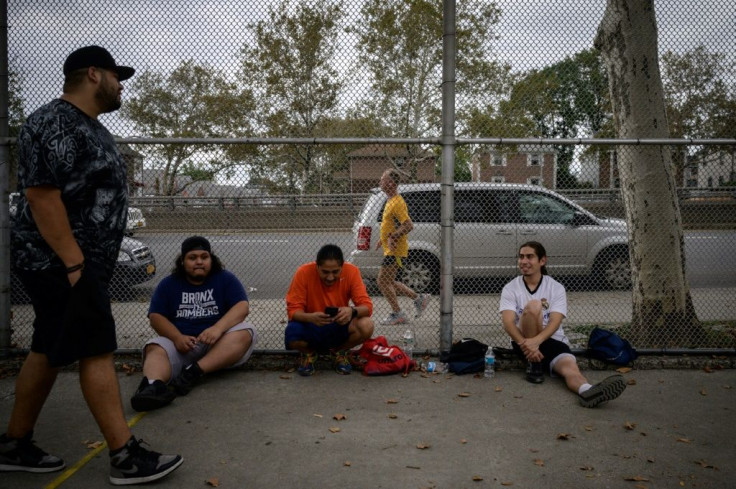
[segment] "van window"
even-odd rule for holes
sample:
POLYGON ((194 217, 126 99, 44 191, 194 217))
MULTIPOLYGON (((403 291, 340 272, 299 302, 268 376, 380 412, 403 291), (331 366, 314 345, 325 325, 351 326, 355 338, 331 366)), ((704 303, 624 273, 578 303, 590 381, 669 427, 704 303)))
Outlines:
POLYGON ((461 190, 456 192, 455 197, 455 221, 459 223, 505 223, 512 222, 511 212, 513 208, 512 204, 514 195, 510 192, 499 190, 461 190))
POLYGON ((413 223, 423 222, 436 223, 440 222, 440 192, 438 191, 431 191, 409 192, 401 194, 406 201, 410 217, 413 223))
POLYGON ((573 219, 575 211, 563 202, 541 193, 521 193, 519 196, 519 210, 522 223, 560 224, 569 224, 573 219))

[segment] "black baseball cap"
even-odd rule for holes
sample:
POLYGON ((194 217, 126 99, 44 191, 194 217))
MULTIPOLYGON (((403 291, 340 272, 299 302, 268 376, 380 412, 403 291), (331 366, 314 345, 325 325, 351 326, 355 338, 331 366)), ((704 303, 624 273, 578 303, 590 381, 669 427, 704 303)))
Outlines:
POLYGON ((77 70, 90 67, 96 67, 117 72, 119 81, 127 80, 134 75, 135 71, 132 67, 117 65, 111 54, 105 49, 99 46, 92 45, 80 48, 72 52, 66 59, 63 66, 63 72, 65 76, 77 70))
POLYGON ((202 250, 211 253, 211 247, 209 241, 205 238, 201 236, 191 236, 183 241, 181 248, 181 253, 183 258, 188 252, 195 250, 202 250))

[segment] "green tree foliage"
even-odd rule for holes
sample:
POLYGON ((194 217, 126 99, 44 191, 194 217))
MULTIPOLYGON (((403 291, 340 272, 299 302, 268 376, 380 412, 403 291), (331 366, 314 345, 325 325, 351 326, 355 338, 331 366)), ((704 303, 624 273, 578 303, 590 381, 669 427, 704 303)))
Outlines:
MULTIPOLYGON (((435 0, 367 0, 362 7, 360 19, 351 30, 357 37, 359 69, 365 71, 370 89, 359 109, 386 123, 394 137, 433 137, 441 132, 443 21, 442 2, 435 0)), ((457 116, 459 133, 464 132, 471 113, 481 104, 490 104, 505 91, 509 83, 510 68, 495 61, 487 43, 495 37, 494 27, 502 14, 494 2, 484 1, 458 2, 457 25, 457 116)), ((406 148, 416 156, 405 169, 412 177, 416 177, 416 162, 426 150, 414 144, 406 148)))
MULTIPOLYGON (((8 87, 9 97, 8 101, 9 133, 9 137, 18 137, 20 129, 26 118, 24 110, 24 101, 22 93, 22 85, 23 79, 20 73, 11 67, 9 71, 8 87)), ((9 175, 8 188, 11 191, 15 191, 17 184, 18 160, 18 152, 16 144, 10 147, 8 177, 9 175)))
MULTIPOLYGON (((248 93, 241 93, 234 84, 226 80, 225 76, 213 68, 188 60, 183 62, 167 76, 153 72, 145 72, 133 78, 130 87, 132 94, 121 109, 122 117, 132 122, 136 130, 148 137, 164 138, 232 137, 250 133, 248 123, 252 109, 252 99, 248 93)), ((148 157, 147 163, 162 171, 158 192, 163 195, 178 195, 194 182, 211 180, 220 172, 230 172, 237 164, 223 155, 221 150, 211 145, 195 145, 168 144, 140 146, 139 151, 148 157)))
MULTIPOLYGON (((482 133, 490 128, 496 136, 513 137, 565 138, 598 137, 612 134, 612 118, 607 75, 599 53, 592 48, 578 53, 552 65, 521 74, 513 85, 509 98, 500 102, 496 110, 473 113, 470 126, 472 133, 482 133)), ((577 186, 576 178, 569 172, 573 157, 574 147, 567 145, 554 145, 557 152, 557 188, 569 188, 577 186)))
MULTIPOLYGON (((668 121, 671 137, 703 139, 710 138, 733 138, 736 116, 736 64, 729 62, 724 54, 711 52, 701 45, 680 55, 669 50, 663 54, 661 61, 668 121)), ((682 182, 682 167, 685 163, 687 155, 687 147, 675 147, 673 151, 673 161, 677 171, 678 182, 682 182)), ((709 153, 723 150, 724 148, 713 146, 704 146, 698 156, 703 157, 709 153)))
MULTIPOLYGON (((338 35, 342 28, 344 9, 341 1, 331 0, 316 5, 292 0, 284 0, 269 6, 267 19, 248 25, 255 41, 241 48, 242 80, 259 102, 256 121, 258 131, 268 137, 291 137, 308 138, 321 136, 320 127, 327 120, 337 118, 338 94, 344 83, 340 71, 334 66, 338 35)), ((281 145, 266 148, 260 158, 251 165, 253 175, 270 174, 278 184, 290 192, 309 192, 319 189, 321 171, 314 171, 324 155, 320 147, 281 145)))

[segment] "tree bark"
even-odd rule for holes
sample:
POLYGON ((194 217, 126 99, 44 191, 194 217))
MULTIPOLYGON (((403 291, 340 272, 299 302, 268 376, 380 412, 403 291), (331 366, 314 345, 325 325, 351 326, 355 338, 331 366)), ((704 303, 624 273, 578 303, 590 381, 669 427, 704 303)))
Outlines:
MULTIPOLYGON (((630 242, 629 250, 632 272, 632 322, 629 338, 636 347, 695 347, 703 343, 704 335, 695 312, 685 272, 684 241, 671 152, 667 146, 638 145, 618 148, 618 167, 630 242)), ((669 138, 663 87, 659 71, 657 33, 653 0, 609 0, 594 43, 601 52, 607 68, 616 129, 619 139, 669 138)))

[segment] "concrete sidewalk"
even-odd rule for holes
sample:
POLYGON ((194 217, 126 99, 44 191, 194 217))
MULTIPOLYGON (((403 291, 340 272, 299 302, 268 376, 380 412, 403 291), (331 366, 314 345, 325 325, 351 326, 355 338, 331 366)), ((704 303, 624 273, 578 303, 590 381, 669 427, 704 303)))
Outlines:
MULTIPOLYGON (((413 372, 408 376, 366 377, 356 373, 345 377, 322 369, 309 379, 283 370, 245 369, 212 375, 188 395, 164 409, 140 416, 130 408, 129 400, 141 376, 119 374, 126 416, 135 423, 133 430, 157 451, 181 453, 186 460, 180 469, 152 487, 182 489, 218 486, 222 488, 555 488, 666 488, 682 487, 733 488, 736 429, 736 370, 635 370, 624 374, 630 385, 619 399, 594 409, 580 408, 575 397, 556 379, 537 386, 527 383, 519 370, 499 371, 494 379, 413 372)), ((1 473, 0 488, 96 488, 109 487, 107 449, 92 457, 86 443, 102 439, 82 399, 76 372, 62 372, 34 432, 39 447, 64 458, 70 471, 50 474, 1 473)), ((13 403, 14 377, 0 378, 0 422, 6 423, 13 403)), ((585 371, 592 381, 600 380, 612 371, 585 371)))

